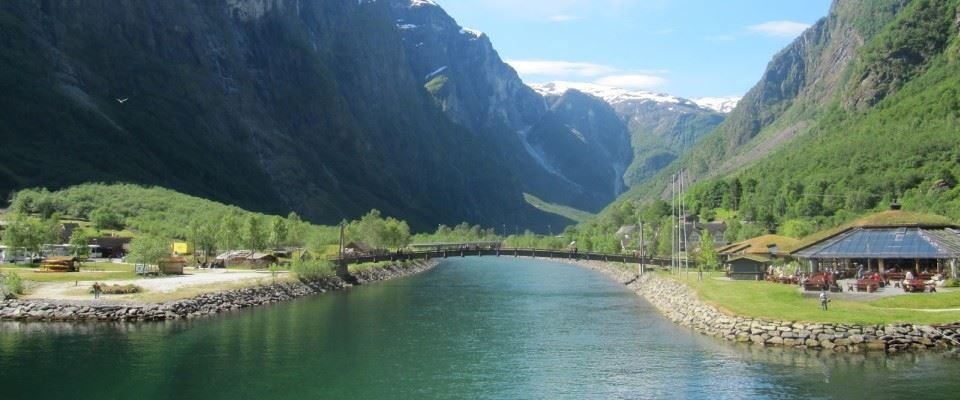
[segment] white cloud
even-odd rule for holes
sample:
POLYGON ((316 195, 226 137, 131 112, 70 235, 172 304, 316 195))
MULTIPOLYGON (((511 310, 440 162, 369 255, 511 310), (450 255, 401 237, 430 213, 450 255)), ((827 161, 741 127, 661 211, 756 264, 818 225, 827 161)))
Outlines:
POLYGON ((525 75, 558 76, 595 77, 615 73, 619 71, 618 69, 610 66, 585 62, 556 61, 546 60, 507 60, 506 62, 521 74, 525 75))
POLYGON ((792 21, 769 21, 763 23, 747 27, 748 30, 754 32, 774 37, 785 37, 792 38, 797 36, 811 26, 804 23, 792 21))
POLYGON ((668 81, 663 75, 669 74, 669 70, 641 70, 637 69, 627 70, 612 66, 587 62, 578 62, 551 60, 506 60, 525 79, 531 78, 535 81, 562 81, 576 82, 580 84, 592 84, 631 90, 651 89, 665 85, 668 81))
POLYGON ((667 83, 667 79, 661 76, 646 74, 627 74, 623 75, 612 75, 599 78, 594 83, 602 85, 620 88, 637 90, 642 89, 649 89, 662 86, 667 83))

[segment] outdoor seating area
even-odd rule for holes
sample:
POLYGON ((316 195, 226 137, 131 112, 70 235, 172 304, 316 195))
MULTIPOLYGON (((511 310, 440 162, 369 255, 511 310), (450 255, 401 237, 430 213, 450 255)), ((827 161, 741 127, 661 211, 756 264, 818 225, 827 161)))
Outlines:
MULTIPOLYGON (((843 280, 848 291, 872 293, 887 289, 898 289, 910 293, 932 293, 945 284, 948 276, 957 277, 957 261, 960 256, 960 227, 946 223, 930 223, 938 219, 928 216, 901 211, 895 204, 891 210, 869 216, 845 228, 819 235, 820 239, 807 243, 790 254, 794 257, 802 260, 810 271, 831 276, 835 280, 843 280)), ((814 289, 817 284, 811 283, 807 289, 814 289)))

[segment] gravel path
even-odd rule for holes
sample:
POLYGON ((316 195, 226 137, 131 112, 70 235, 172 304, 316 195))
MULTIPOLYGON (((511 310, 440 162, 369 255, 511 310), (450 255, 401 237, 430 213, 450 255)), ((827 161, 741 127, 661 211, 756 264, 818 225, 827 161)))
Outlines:
MULTIPOLYGON (((248 281, 252 283, 258 280, 271 278, 270 272, 266 272, 219 270, 203 270, 185 269, 185 274, 133 280, 113 280, 100 282, 111 285, 122 285, 133 284, 142 288, 145 293, 171 293, 183 288, 195 286, 202 286, 222 284, 229 284, 248 281)), ((29 294, 21 297, 25 299, 72 300, 93 300, 87 290, 93 285, 94 281, 79 281, 75 282, 61 282, 39 283, 32 287, 29 294)), ((109 300, 129 300, 130 295, 110 295, 109 300)))

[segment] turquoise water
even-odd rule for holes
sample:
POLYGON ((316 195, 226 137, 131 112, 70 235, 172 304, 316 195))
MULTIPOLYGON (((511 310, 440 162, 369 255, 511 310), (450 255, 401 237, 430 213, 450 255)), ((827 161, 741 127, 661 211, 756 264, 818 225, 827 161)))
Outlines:
POLYGON ((935 354, 884 356, 831 354, 741 346, 701 336, 665 321, 650 305, 621 286, 591 271, 552 262, 493 257, 451 260, 422 275, 196 321, 135 324, 35 324, 5 323, 0 326, 0 399, 175 399, 295 399, 468 398, 472 399, 739 398, 943 398, 960 398, 960 359, 935 354))

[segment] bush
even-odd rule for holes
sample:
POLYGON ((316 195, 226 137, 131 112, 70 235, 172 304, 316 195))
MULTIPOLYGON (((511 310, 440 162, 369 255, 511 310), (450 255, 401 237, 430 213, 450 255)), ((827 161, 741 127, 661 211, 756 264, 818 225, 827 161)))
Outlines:
POLYGON ((7 292, 13 295, 23 295, 25 288, 22 279, 19 275, 13 272, 10 272, 4 277, 3 282, 7 292))
POLYGON ((960 279, 950 279, 949 281, 948 279, 945 285, 946 287, 950 287, 955 288, 960 287, 960 279))
MULTIPOLYGON (((101 294, 129 294, 138 293, 142 290, 139 286, 131 284, 123 285, 119 285, 116 284, 112 285, 102 285, 101 294)), ((94 292, 92 285, 88 292, 93 294, 94 292)))
POLYGON ((331 262, 323 260, 307 260, 303 261, 296 259, 291 263, 291 271, 297 275, 298 279, 303 280, 313 280, 326 277, 333 276, 335 272, 334 266, 331 262))

